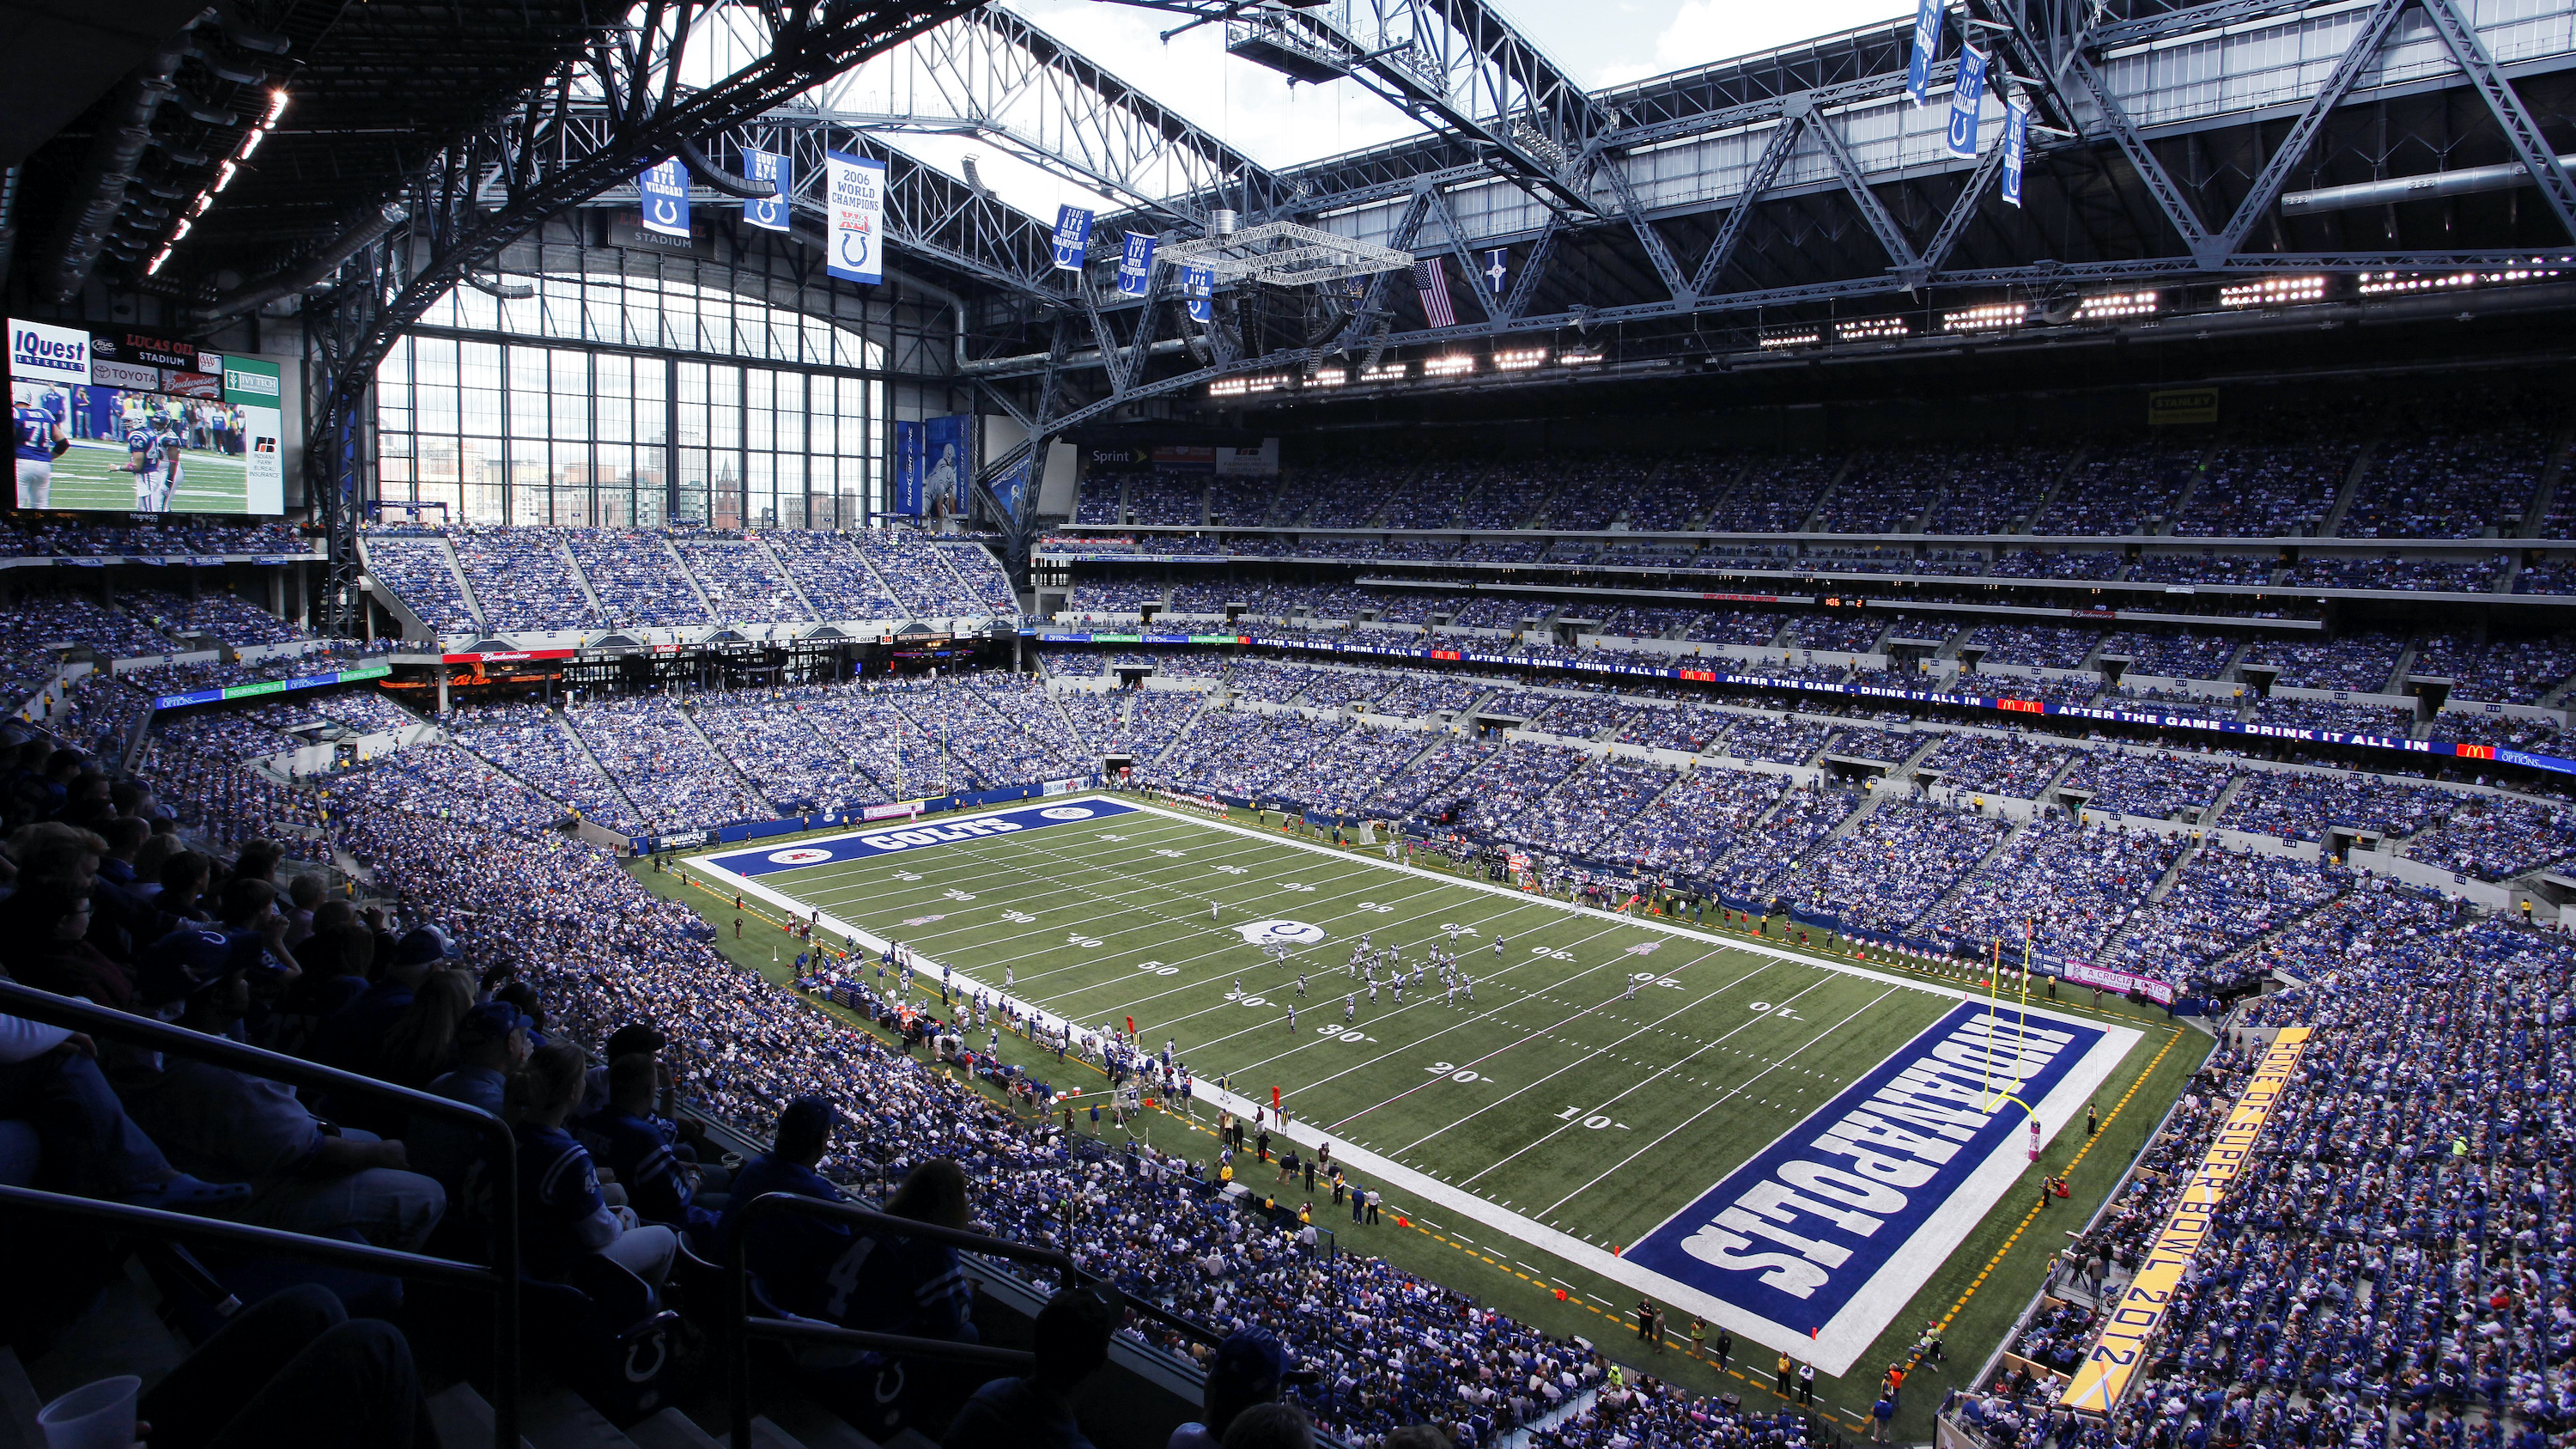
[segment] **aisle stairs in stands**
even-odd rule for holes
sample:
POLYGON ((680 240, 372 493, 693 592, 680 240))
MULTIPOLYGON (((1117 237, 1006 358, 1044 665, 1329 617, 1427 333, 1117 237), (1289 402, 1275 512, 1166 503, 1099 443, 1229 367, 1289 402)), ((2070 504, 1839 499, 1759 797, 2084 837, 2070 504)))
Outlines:
POLYGON ((785 558, 780 555, 756 532, 746 534, 747 539, 769 562, 786 582, 798 601, 813 619, 822 620, 826 615, 805 592, 785 558))
POLYGON ((1861 453, 1855 450, 1845 454, 1834 472, 1810 503, 1798 526, 1801 532, 1819 532, 1819 524, 1837 489, 1853 472, 1861 460, 1861 453))
POLYGON ((784 818, 786 813, 767 797, 757 781, 726 751, 718 747, 697 723, 691 710, 674 706, 672 712, 688 735, 724 765, 743 787, 748 795, 775 818, 784 818))
POLYGON ((1725 506, 1755 472, 1758 460, 1756 456, 1749 453, 1741 458, 1726 483, 1719 488, 1706 507, 1697 511, 1685 520, 1683 526, 1686 530, 1698 528, 1725 506))
POLYGON ((2117 959, 2117 953, 2135 931, 2147 908, 2160 901, 2170 893, 2186 868, 2208 846, 2200 839, 2192 839, 2182 850, 2168 869, 2145 894, 2116 931, 2106 938, 2095 954, 2098 961, 2109 962, 2117 959))
POLYGON ((2204 827, 2214 826, 2225 817, 2238 795, 2250 784, 2252 777, 2251 773, 2241 773, 2232 777, 2202 814, 2198 824, 2204 827))
POLYGON ((2069 481, 2076 477, 2094 449, 2087 445, 2076 449, 2070 454, 2065 465, 2027 514, 2011 522, 2003 531, 2007 534, 2032 534, 2038 532, 2037 523, 2057 500, 2069 481))
POLYGON ((482 607, 474 589, 455 553, 452 540, 443 532, 434 536, 436 548, 463 595, 467 607, 482 629, 489 631, 489 614, 482 607))
POLYGON ((2002 858, 2024 832, 2031 828, 2032 820, 2015 821, 1992 848, 1958 878, 1955 883, 1917 917, 1917 921, 1936 921, 1944 918, 1959 898, 1982 873, 2002 858))
POLYGON ((625 803, 633 819, 639 822, 649 822, 650 818, 637 804, 614 774, 607 770, 565 712, 558 710, 549 710, 549 720, 568 737, 584 757, 625 803))
POLYGON ((687 584, 708 619, 718 620, 723 617, 709 599, 699 581, 678 552, 674 543, 666 536, 657 536, 655 540, 669 561, 673 575, 687 584))
POLYGON ((2576 423, 2561 427, 2553 437, 2551 449, 2532 502, 2514 536, 2528 538, 2542 537, 2558 489, 2563 486, 2571 449, 2576 447, 2576 423))
POLYGON ((2381 437, 2380 433, 2375 433, 2360 445, 2334 501, 2317 527, 2315 537, 2333 537, 2337 535, 2343 522, 2369 475, 2381 437))
POLYGON ((564 538, 557 536, 548 542, 547 547, 562 563, 582 593, 594 618, 608 620, 610 616, 593 585, 582 568, 578 559, 564 538))

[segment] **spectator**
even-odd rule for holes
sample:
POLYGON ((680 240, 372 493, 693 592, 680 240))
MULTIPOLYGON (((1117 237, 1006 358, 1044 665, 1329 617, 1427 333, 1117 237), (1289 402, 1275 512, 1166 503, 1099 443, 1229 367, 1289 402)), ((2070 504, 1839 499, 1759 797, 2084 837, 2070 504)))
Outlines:
POLYGON ((1037 1315, 1034 1334, 1035 1369, 1029 1376, 991 1380, 976 1390, 950 1424, 941 1442, 949 1449, 978 1449, 990 1445, 1026 1446, 1030 1449, 1091 1449, 1092 1443, 1078 1427, 1071 1400, 1081 1384, 1106 1363, 1109 1343, 1119 1323, 1116 1309, 1096 1291, 1070 1286, 1053 1295, 1037 1315))
POLYGON ((562 1127, 579 1096, 584 1061, 578 1047, 556 1041, 534 1050, 520 1079, 521 1105, 516 1129, 523 1261, 531 1277, 561 1279, 580 1256, 597 1252, 659 1288, 667 1273, 679 1241, 671 1227, 639 1224, 631 1211, 607 1206, 589 1152, 562 1127))

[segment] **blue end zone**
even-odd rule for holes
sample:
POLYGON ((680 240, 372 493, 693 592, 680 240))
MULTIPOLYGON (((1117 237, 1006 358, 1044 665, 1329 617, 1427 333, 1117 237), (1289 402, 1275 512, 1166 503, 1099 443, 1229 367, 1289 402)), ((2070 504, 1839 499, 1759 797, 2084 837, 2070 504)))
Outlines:
POLYGON ((2030 1144, 2029 1114, 1999 1093, 2037 1104, 2109 1033, 2055 1017, 2023 1024, 2010 1012, 1991 1017, 1985 1004, 1962 1003, 1915 1040, 1625 1252, 1629 1261, 1807 1335, 1826 1327, 1891 1261, 1903 1255, 1934 1213, 1997 1153, 2022 1159, 2030 1144))
POLYGON ((802 842, 773 849, 759 849, 706 858, 709 863, 747 878, 830 863, 904 852, 959 841, 982 839, 1070 824, 1083 824, 1135 812, 1132 806, 1087 796, 1077 801, 1064 801, 957 818, 941 823, 905 822, 849 835, 802 842))

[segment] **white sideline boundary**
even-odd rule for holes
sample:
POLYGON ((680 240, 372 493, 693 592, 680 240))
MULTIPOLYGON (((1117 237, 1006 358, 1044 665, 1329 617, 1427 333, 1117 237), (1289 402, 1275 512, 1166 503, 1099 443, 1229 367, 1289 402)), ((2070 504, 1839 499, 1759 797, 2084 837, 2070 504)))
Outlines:
MULTIPOLYGON (((1839 1377, 1847 1372, 2029 1166, 2019 1139, 2008 1139, 1923 1222, 1906 1245, 1812 1338, 1699 1289, 1647 1269, 1598 1246, 1354 1145, 1336 1143, 1335 1158, 1359 1174, 1546 1252, 1839 1377)), ((1581 916, 1604 914, 1547 896, 1395 862, 1152 805, 1130 797, 1093 793, 1056 798, 1056 804, 1107 803, 1197 826, 1227 832, 1581 916)), ((2054 1142, 2145 1034, 2136 1029, 2077 1017, 2033 1005, 2026 1014, 2102 1032, 2102 1038, 2035 1109, 2048 1141, 2054 1142)), ((1959 988, 1912 980, 1823 957, 1733 939, 1653 918, 1630 917, 1632 924, 1669 935, 1974 1004, 1982 998, 1959 988)), ((798 918, 811 918, 815 908, 701 857, 680 862, 747 896, 759 898, 798 918)), ((951 972, 970 986, 1051 1028, 1083 1033, 1089 1030, 960 970, 951 972)), ((1267 1105, 1199 1081, 1193 1095, 1244 1118, 1267 1105)), ((824 912, 820 927, 874 951, 884 951, 891 941, 824 912)), ((1294 1118, 1273 1126, 1273 1133, 1310 1150, 1329 1138, 1294 1118)), ((891 826, 848 830, 819 840, 857 837, 891 826)), ((744 841, 721 851, 729 855, 758 847, 744 841)), ((919 963, 939 970, 943 963, 915 953, 919 963)), ((1812 1118, 1803 1118, 1780 1136, 1801 1131, 1812 1118)), ((1912 1049, 1919 1036, 1900 1045, 1889 1057, 1912 1049)))

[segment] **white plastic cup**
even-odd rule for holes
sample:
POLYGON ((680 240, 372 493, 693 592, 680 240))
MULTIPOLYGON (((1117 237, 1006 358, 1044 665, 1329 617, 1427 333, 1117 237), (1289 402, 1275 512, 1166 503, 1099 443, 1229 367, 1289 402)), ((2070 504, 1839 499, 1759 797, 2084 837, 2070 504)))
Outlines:
POLYGON ((136 1404, 142 1379, 130 1374, 95 1381, 69 1392, 43 1407, 36 1418, 48 1449, 131 1449, 135 1442, 136 1404))

